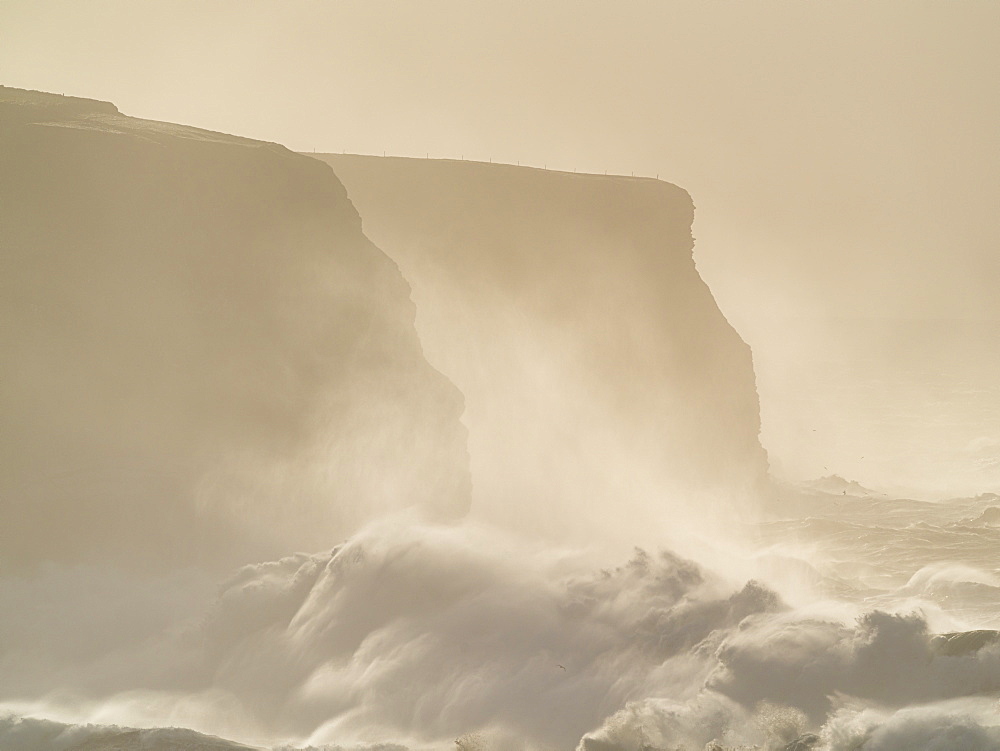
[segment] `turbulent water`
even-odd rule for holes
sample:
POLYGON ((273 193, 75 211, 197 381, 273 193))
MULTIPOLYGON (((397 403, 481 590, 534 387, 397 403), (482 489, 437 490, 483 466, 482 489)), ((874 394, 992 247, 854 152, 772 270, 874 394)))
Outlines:
POLYGON ((398 519, 369 527, 331 550, 244 567, 219 587, 194 572, 149 581, 95 568, 50 568, 0 580, 0 629, 3 712, 0 747, 5 750, 313 748, 640 751, 655 749, 912 750, 982 751, 1000 748, 1000 576, 994 555, 1000 541, 1000 496, 990 494, 938 503, 889 498, 837 477, 783 492, 780 507, 767 521, 751 525, 725 549, 706 550, 697 563, 666 550, 637 550, 628 558, 609 564, 598 552, 559 550, 524 543, 512 535, 469 524, 447 527, 425 526, 398 519))

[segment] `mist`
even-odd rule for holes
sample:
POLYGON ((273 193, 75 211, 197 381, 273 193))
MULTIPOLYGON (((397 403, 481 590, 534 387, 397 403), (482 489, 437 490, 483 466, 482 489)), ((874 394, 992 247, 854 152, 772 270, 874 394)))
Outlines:
POLYGON ((455 383, 465 397, 464 423, 469 427, 473 516, 555 542, 618 544, 624 555, 635 545, 662 544, 666 533, 674 546, 715 533, 731 538, 733 518, 757 516, 767 484, 767 457, 759 442, 759 409, 749 349, 727 322, 697 272, 691 254, 692 201, 684 190, 663 181, 628 179, 454 161, 316 155, 334 168, 363 217, 363 231, 395 260, 413 288, 417 328, 428 361, 455 383))
POLYGON ((551 751, 825 751, 1000 750, 1000 494, 998 231, 1000 8, 991 2, 670 2, 505 4, 354 2, 71 3, 43 1, 0 5, 0 745, 4 751, 551 751))

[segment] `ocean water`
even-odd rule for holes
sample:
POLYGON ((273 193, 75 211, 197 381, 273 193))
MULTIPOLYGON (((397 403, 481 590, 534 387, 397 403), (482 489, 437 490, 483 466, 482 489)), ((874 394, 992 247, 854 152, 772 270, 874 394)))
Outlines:
POLYGON ((890 497, 835 476, 805 486, 785 487, 769 518, 748 525, 730 553, 695 561, 666 550, 639 550, 611 564, 591 552, 538 546, 509 533, 473 525, 423 526, 406 520, 382 521, 331 549, 244 567, 221 585, 181 574, 153 581, 104 572, 49 569, 24 580, 5 576, 0 587, 0 714, 0 748, 6 750, 101 751, 265 748, 380 749, 651 751, 742 749, 842 751, 1000 750, 1000 511, 997 494, 934 502, 890 497))
POLYGON ((889 498, 888 494, 868 490, 833 477, 820 482, 827 493, 813 486, 791 494, 792 500, 778 517, 755 525, 754 533, 762 548, 761 555, 783 557, 792 564, 807 568, 811 592, 864 607, 921 608, 934 616, 937 625, 959 629, 1000 629, 1000 507, 1000 494, 984 493, 974 497, 933 501, 889 498))

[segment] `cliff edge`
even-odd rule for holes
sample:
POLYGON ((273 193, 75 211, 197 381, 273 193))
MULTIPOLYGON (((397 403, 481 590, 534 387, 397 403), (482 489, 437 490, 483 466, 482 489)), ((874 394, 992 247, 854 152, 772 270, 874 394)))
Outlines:
POLYGON ((422 356, 409 288, 393 262, 363 236, 358 214, 330 167, 274 144, 124 116, 107 103, 0 87, 0 424, 0 554, 5 565, 56 558, 230 563, 331 546, 369 517, 399 508, 415 508, 431 519, 460 517, 468 510, 470 487, 461 394, 422 356))
POLYGON ((577 174, 475 162, 323 154, 314 156, 333 166, 363 218, 365 233, 396 261, 413 288, 418 328, 429 360, 457 384, 466 396, 475 503, 510 521, 541 508, 553 509, 548 525, 555 531, 579 523, 581 533, 620 514, 643 520, 655 508, 691 511, 695 497, 753 495, 766 485, 767 459, 759 441, 759 406, 750 349, 725 319, 693 262, 693 203, 684 189, 658 180, 577 174))

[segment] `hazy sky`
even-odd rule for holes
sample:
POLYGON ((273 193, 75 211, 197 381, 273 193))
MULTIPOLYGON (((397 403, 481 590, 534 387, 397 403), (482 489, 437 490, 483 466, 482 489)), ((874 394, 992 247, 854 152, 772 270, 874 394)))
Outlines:
POLYGON ((698 206, 699 263, 727 309, 762 291, 776 310, 839 306, 954 316, 995 314, 992 289, 1000 275, 996 210, 1000 203, 1000 2, 849 2, 494 2, 141 2, 30 2, 0 2, 0 79, 4 84, 113 100, 127 114, 176 121, 284 143, 295 149, 502 159, 566 169, 659 175, 690 190, 698 206))

